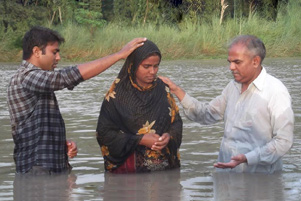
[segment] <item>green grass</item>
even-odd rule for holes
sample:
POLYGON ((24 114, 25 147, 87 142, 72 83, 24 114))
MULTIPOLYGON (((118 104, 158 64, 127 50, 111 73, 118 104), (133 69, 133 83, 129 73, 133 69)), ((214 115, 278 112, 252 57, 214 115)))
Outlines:
MULTIPOLYGON (((218 16, 212 19, 210 23, 198 25, 188 22, 183 22, 175 26, 162 25, 158 27, 154 25, 147 25, 139 27, 123 27, 116 24, 108 24, 105 28, 101 29, 93 30, 70 23, 55 27, 50 27, 57 30, 63 35, 66 40, 61 47, 61 52, 63 61, 86 61, 102 57, 120 50, 126 43, 136 37, 146 37, 156 43, 161 50, 164 60, 181 59, 197 59, 224 58, 227 53, 226 46, 230 39, 240 34, 248 34, 255 35, 262 39, 266 46, 267 50, 267 57, 301 57, 301 29, 300 25, 301 15, 301 5, 296 1, 291 1, 287 8, 282 8, 275 21, 271 21, 265 20, 256 15, 248 18, 226 20, 220 25, 218 16)), ((0 41, 0 51, 1 55, 0 62, 13 61, 20 61, 22 52, 20 48, 16 48, 13 44, 16 39, 5 34, 0 41)))

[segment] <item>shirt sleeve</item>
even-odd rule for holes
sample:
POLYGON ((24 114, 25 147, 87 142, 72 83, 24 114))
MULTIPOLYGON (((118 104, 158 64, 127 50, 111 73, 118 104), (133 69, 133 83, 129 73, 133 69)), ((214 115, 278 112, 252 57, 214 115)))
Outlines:
POLYGON ((22 84, 24 88, 30 91, 42 93, 46 92, 51 92, 67 88, 71 90, 77 85, 81 82, 83 81, 83 79, 77 67, 78 66, 70 66, 72 67, 67 67, 59 70, 57 71, 47 71, 40 69, 30 69, 32 70, 26 72, 23 77, 22 84))
POLYGON ((217 122, 223 119, 223 115, 225 108, 225 103, 226 103, 224 95, 219 96, 214 99, 209 103, 203 103, 192 97, 186 93, 184 97, 181 102, 182 105, 184 109, 184 113, 190 120, 203 124, 207 125, 208 124, 212 124, 217 122))
POLYGON ((293 143, 294 118, 294 114, 291 105, 291 100, 290 96, 287 91, 282 91, 273 96, 269 104, 269 110, 271 114, 271 125, 273 129, 272 139, 268 143, 261 147, 258 147, 254 150, 246 154, 245 154, 249 165, 253 165, 258 164, 267 165, 275 163, 278 160, 290 149, 293 143))

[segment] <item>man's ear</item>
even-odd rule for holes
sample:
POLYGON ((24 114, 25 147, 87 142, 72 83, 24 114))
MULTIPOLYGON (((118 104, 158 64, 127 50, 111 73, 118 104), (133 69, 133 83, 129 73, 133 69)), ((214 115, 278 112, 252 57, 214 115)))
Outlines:
POLYGON ((253 66, 256 68, 261 66, 261 60, 260 56, 255 56, 253 59, 253 66))
POLYGON ((32 50, 32 55, 38 58, 39 57, 40 57, 41 50, 40 49, 38 46, 34 46, 32 50))

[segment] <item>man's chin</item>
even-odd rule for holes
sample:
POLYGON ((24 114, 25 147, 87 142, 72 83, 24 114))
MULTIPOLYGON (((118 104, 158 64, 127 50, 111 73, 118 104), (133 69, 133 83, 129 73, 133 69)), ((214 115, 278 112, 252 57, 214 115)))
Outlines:
POLYGON ((235 81, 241 80, 239 79, 242 78, 238 75, 233 74, 233 77, 235 81))

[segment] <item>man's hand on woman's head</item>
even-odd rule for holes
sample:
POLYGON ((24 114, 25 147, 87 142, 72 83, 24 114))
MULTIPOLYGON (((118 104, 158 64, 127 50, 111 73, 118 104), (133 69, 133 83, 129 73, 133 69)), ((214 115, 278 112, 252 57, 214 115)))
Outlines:
POLYGON ((139 37, 141 38, 136 38, 127 43, 118 53, 120 54, 123 59, 125 59, 137 48, 143 45, 144 43, 147 39, 148 38, 139 37))

